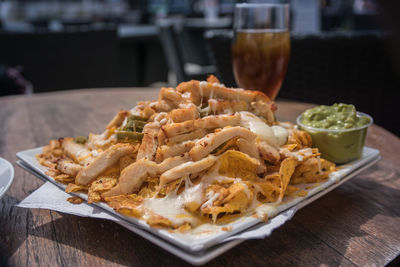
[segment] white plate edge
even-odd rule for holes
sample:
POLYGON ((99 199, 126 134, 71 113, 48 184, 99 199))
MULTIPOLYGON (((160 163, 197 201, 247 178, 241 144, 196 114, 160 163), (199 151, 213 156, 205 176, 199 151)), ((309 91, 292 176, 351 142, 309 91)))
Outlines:
POLYGON ((15 172, 13 165, 7 160, 1 157, 0 156, 0 161, 3 161, 8 167, 11 171, 11 178, 9 179, 7 184, 2 192, 0 192, 0 199, 2 199, 7 192, 11 186, 14 180, 15 172))

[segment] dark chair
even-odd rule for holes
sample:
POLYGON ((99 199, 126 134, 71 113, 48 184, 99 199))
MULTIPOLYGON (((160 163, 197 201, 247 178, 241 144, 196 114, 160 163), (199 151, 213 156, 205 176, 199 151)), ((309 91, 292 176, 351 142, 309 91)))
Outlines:
POLYGON ((159 30, 160 34, 160 40, 162 45, 169 69, 173 71, 176 76, 177 81, 180 82, 184 81, 186 78, 186 73, 185 75, 183 56, 180 50, 180 46, 179 41, 175 33, 174 28, 174 23, 163 21, 158 23, 159 30))
MULTIPOLYGON (((322 104, 332 104, 336 102, 352 103, 361 111, 371 114, 374 118, 376 123, 388 129, 398 135, 400 134, 400 118, 396 117, 400 86, 399 81, 394 72, 389 49, 387 47, 391 37, 381 33, 366 32, 368 33, 344 34, 324 34, 313 36, 292 36, 291 45, 291 58, 285 79, 278 97, 292 99, 306 102, 322 104)), ((226 31, 210 31, 206 35, 217 69, 217 73, 223 82, 229 86, 235 86, 234 77, 232 72, 231 51, 232 32, 226 31)))
POLYGON ((215 66, 204 66, 191 62, 189 57, 187 55, 190 50, 185 41, 185 33, 187 29, 185 29, 183 20, 162 20, 157 22, 157 26, 159 27, 160 39, 167 61, 170 72, 171 70, 176 76, 176 82, 178 83, 192 79, 203 80, 210 74, 215 72, 215 66))

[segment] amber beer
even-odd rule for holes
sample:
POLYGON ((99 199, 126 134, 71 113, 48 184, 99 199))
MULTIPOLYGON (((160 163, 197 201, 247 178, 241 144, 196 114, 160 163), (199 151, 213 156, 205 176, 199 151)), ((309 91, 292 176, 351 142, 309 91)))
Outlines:
POLYGON ((236 82, 238 86, 245 89, 260 90, 267 94, 271 99, 275 99, 278 93, 286 73, 290 52, 290 35, 288 31, 266 30, 241 30, 236 32, 236 36, 232 47, 233 65, 233 69, 236 82))

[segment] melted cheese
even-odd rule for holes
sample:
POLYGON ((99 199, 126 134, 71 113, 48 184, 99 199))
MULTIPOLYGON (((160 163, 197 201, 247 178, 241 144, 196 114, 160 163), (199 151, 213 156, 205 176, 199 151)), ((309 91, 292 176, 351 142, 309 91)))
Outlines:
POLYGON ((275 147, 278 147, 278 142, 273 130, 263 121, 255 115, 252 113, 244 111, 240 112, 239 112, 241 116, 241 126, 246 128, 253 132, 253 133, 257 134, 259 139, 267 142, 271 145, 275 147))
POLYGON ((289 133, 288 130, 280 126, 276 125, 272 126, 271 125, 271 130, 272 129, 275 136, 277 140, 279 146, 281 146, 287 143, 289 133))
POLYGON ((304 159, 304 157, 308 157, 312 155, 312 149, 310 148, 304 148, 300 150, 293 152, 290 151, 286 148, 284 148, 280 150, 280 153, 286 156, 287 157, 293 157, 297 159, 299 161, 303 161, 304 159))
POLYGON ((147 220, 152 214, 156 214, 161 216, 167 219, 171 222, 174 227, 179 226, 187 222, 194 226, 198 224, 199 220, 184 209, 184 204, 182 200, 178 196, 174 195, 169 195, 163 198, 155 198, 145 199, 142 204, 141 207, 146 210, 145 214, 143 215, 143 219, 147 220))
POLYGON ((215 193, 215 192, 211 190, 212 191, 207 192, 206 198, 207 196, 208 200, 201 205, 201 209, 211 206, 215 200, 219 197, 220 193, 215 193))
POLYGON ((241 178, 235 178, 234 184, 235 183, 239 183, 243 186, 244 190, 244 191, 246 195, 249 200, 251 199, 251 195, 250 190, 247 185, 247 184, 243 182, 241 178))

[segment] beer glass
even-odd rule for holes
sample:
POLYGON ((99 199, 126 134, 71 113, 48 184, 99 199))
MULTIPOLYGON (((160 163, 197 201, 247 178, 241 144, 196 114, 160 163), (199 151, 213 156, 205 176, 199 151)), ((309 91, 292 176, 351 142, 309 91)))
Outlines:
POLYGON ((282 84, 287 69, 290 53, 289 14, 289 4, 248 4, 244 3, 235 5, 234 24, 234 36, 232 46, 233 71, 237 85, 242 88, 247 89, 264 91, 273 101, 276 97, 282 84))

